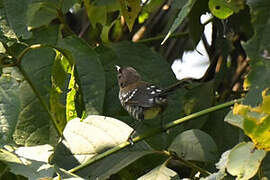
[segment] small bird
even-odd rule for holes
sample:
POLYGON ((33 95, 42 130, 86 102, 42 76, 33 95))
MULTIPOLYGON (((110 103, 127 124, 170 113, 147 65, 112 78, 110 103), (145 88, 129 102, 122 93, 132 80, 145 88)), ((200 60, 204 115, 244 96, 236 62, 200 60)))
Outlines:
POLYGON ((124 109, 134 118, 141 121, 147 119, 152 119, 163 112, 167 106, 168 102, 167 96, 176 89, 190 83, 191 78, 185 79, 174 85, 165 89, 160 88, 153 84, 143 81, 142 80, 140 75, 134 68, 130 67, 126 67, 120 68, 122 67, 116 65, 117 74, 119 89, 120 87, 119 94, 119 99, 124 109))

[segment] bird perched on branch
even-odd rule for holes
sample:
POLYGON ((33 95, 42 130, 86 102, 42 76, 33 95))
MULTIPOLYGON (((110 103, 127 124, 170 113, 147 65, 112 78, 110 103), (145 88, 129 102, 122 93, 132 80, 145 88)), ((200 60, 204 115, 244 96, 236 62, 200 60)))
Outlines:
POLYGON ((121 67, 116 65, 117 74, 119 89, 120 87, 119 94, 119 99, 124 109, 134 118, 141 121, 147 119, 152 119, 156 117, 164 111, 167 106, 168 102, 167 97, 175 90, 180 87, 182 87, 188 84, 192 81, 197 80, 191 78, 185 79, 165 89, 160 88, 157 86, 147 82, 143 81, 142 80, 140 75, 134 68, 130 67, 121 67))

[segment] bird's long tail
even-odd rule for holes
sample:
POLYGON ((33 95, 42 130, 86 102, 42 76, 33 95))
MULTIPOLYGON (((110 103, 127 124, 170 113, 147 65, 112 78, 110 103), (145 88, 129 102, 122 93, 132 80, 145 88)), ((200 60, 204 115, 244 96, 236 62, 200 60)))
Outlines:
POLYGON ((163 90, 162 94, 167 95, 171 94, 171 93, 180 88, 189 88, 192 83, 196 82, 200 82, 200 79, 186 78, 183 79, 176 83, 168 87, 163 90))

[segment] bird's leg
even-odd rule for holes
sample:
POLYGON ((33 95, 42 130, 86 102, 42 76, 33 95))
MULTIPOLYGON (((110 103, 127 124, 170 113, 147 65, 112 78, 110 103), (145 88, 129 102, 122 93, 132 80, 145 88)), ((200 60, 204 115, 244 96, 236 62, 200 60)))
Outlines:
POLYGON ((133 130, 128 137, 127 141, 130 142, 131 145, 134 145, 133 139, 132 139, 134 134, 136 133, 136 130, 139 126, 141 122, 142 121, 137 121, 136 119, 135 124, 133 130))
POLYGON ((134 135, 135 131, 135 129, 133 129, 133 130, 130 134, 128 138, 129 139, 127 139, 131 146, 135 145, 134 144, 132 137, 134 135))

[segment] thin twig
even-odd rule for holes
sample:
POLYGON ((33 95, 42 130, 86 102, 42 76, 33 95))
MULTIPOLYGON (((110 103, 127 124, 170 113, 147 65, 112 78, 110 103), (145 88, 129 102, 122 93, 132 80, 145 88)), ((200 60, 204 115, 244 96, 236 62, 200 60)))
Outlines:
MULTIPOLYGON (((147 43, 160 40, 164 39, 166 35, 160 35, 158 36, 149 38, 136 41, 136 43, 147 43)), ((189 35, 189 33, 187 32, 181 32, 173 34, 168 38, 174 38, 185 37, 189 35)))

